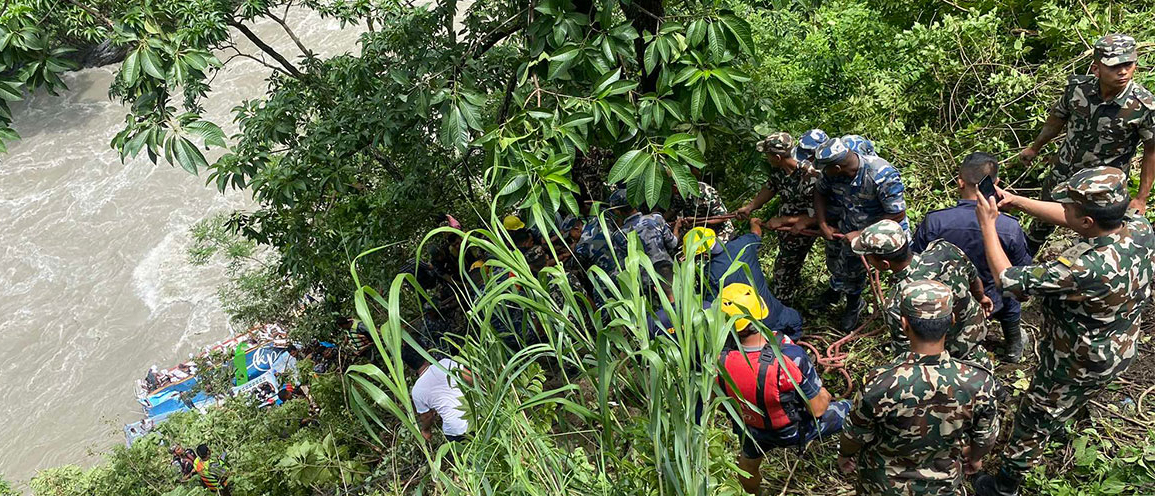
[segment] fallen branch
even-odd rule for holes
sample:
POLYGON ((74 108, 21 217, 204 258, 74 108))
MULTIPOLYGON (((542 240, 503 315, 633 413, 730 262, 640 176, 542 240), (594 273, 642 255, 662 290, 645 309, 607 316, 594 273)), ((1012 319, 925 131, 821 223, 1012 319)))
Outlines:
POLYGON ((1137 420, 1133 418, 1123 415, 1110 409, 1105 405, 1095 400, 1090 400, 1089 403, 1110 414, 1118 418, 1136 425, 1145 429, 1150 429, 1155 428, 1155 425, 1137 420))

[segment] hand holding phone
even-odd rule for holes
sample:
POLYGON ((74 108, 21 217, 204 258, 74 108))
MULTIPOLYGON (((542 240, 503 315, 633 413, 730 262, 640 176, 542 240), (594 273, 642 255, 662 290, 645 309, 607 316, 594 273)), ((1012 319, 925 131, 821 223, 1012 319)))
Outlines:
POLYGON ((991 177, 988 175, 982 179, 978 185, 979 192, 983 197, 990 198, 994 198, 996 202, 1002 199, 998 193, 991 177))

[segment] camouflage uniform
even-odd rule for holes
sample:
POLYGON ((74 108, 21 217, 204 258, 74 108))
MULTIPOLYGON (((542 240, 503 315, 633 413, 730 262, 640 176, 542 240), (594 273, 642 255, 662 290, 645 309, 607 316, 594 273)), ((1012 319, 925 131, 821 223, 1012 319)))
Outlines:
MULTIPOLYGON (((952 357, 948 350, 936 355, 924 355, 908 351, 891 363, 866 374, 862 388, 856 393, 843 435, 843 456, 850 456, 845 447, 855 444, 863 448, 857 455, 857 495, 954 495, 962 493, 964 449, 969 446, 983 450, 995 442, 999 428, 999 416, 996 401, 997 383, 989 370, 952 357)), ((903 316, 930 319, 945 317, 952 312, 951 289, 936 281, 920 280, 905 286, 901 305, 903 316)))
MULTIPOLYGON (((883 216, 906 211, 904 187, 898 170, 881 157, 858 154, 860 167, 855 178, 829 177, 822 173, 816 189, 828 199, 828 210, 833 210, 839 219, 837 228, 844 233, 860 230, 876 222, 883 216)), ((826 244, 827 266, 831 274, 831 287, 839 292, 851 295, 859 295, 866 285, 866 273, 858 255, 854 254, 847 243, 838 242, 826 244)), ((851 150, 840 140, 832 139, 819 148, 816 156, 819 166, 841 160, 851 150)), ((909 226, 905 218, 900 224, 909 240, 909 226)))
POLYGON ((575 257, 586 271, 595 266, 599 267, 612 277, 617 274, 619 262, 625 255, 626 247, 621 236, 615 236, 619 229, 613 220, 606 218, 604 222, 612 235, 608 236, 603 231, 597 218, 591 218, 585 223, 579 239, 574 248, 575 257), (613 243, 611 252, 611 242, 613 243))
MULTIPOLYGON (((673 232, 660 214, 645 215, 639 212, 632 215, 624 220, 620 233, 626 235, 631 232, 637 232, 642 248, 655 266, 666 264, 672 265, 673 261, 672 255, 676 252, 678 241, 673 232)), ((625 239, 623 235, 623 247, 625 239)))
MULTIPOLYGON (((1003 290, 1039 298, 1044 320, 1039 346, 1040 362, 1032 382, 1017 413, 1008 451, 1004 453, 1004 468, 1022 473, 1038 462, 1050 435, 1059 430, 1095 394, 1104 389, 1130 364, 1136 353, 1142 307, 1151 298, 1152 257, 1155 252, 1155 235, 1150 224, 1138 214, 1130 214, 1121 230, 1113 234, 1080 241, 1056 260, 1032 266, 1010 267, 999 276, 1003 290)), ((1066 183, 1051 192, 1057 202, 1105 206, 1128 200, 1125 174, 1117 168, 1099 167, 1078 172, 1066 183)))
MULTIPOLYGON (((1066 138, 1059 149, 1054 166, 1044 180, 1042 200, 1050 200, 1048 195, 1055 186, 1062 184, 1075 173, 1085 169, 1102 166, 1117 167, 1126 174, 1139 143, 1155 139, 1155 95, 1135 81, 1131 81, 1120 94, 1110 101, 1104 101, 1100 92, 1099 79, 1092 75, 1075 75, 1070 77, 1065 91, 1051 109, 1050 114, 1067 121, 1066 138)), ((1096 57, 1108 65, 1135 61, 1135 40, 1126 35, 1107 35, 1095 44, 1096 57)), ((1036 220, 1030 226, 1028 236, 1037 246, 1042 244, 1056 228, 1052 225, 1036 220)))
MULTIPOLYGON (((701 195, 687 200, 679 193, 674 194, 671 200, 670 211, 675 213, 677 217, 689 219, 701 219, 709 217, 723 216, 729 214, 720 196, 715 188, 704 182, 698 182, 701 195)), ((729 219, 721 224, 712 226, 718 238, 724 242, 729 240, 734 232, 734 226, 729 219)))
MULTIPOLYGON (((797 168, 788 174, 775 170, 765 184, 764 188, 773 192, 779 200, 778 216, 805 216, 814 217, 813 193, 820 175, 809 159, 797 160, 797 168)), ((778 254, 773 266, 771 292, 790 305, 795 304, 801 284, 802 268, 815 240, 813 236, 794 235, 788 232, 780 231, 775 233, 778 243, 778 254)), ((770 135, 757 145, 761 153, 790 152, 798 147, 793 147, 793 139, 789 134, 780 132, 770 135)))
MULTIPOLYGON (((909 342, 901 329, 900 306, 906 286, 915 281, 932 280, 945 284, 952 292, 954 322, 946 338, 946 348, 955 358, 975 361, 988 368, 992 365, 980 346, 986 337, 987 331, 984 313, 979 302, 974 299, 970 291, 971 283, 979 276, 974 265, 956 245, 942 239, 931 242, 922 253, 912 255, 908 266, 893 273, 894 282, 886 298, 885 317, 898 353, 905 352, 909 347, 909 342)), ((852 250, 857 254, 887 255, 898 251, 908 244, 907 236, 897 222, 884 220, 867 227, 851 245, 852 250)))

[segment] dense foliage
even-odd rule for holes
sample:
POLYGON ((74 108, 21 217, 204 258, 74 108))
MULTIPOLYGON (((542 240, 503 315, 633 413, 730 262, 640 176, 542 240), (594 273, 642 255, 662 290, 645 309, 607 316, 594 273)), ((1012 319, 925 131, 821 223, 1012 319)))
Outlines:
MULTIPOLYGON (((439 2, 424 8, 401 2, 307 1, 298 6, 366 28, 356 53, 324 58, 296 39, 289 57, 264 43, 248 27, 255 19, 272 19, 289 31, 283 2, 75 2, 53 9, 34 0, 9 0, 0 11, 0 100, 15 101, 25 90, 61 88, 55 75, 71 67, 61 59, 70 44, 108 38, 129 51, 110 94, 129 105, 124 131, 111 144, 125 157, 141 154, 202 174, 217 188, 249 191, 257 207, 198 226, 194 257, 226 256, 234 279, 222 297, 238 321, 252 323, 281 319, 311 289, 326 295, 318 314, 285 320, 298 334, 315 335, 340 311, 375 319, 385 361, 353 368, 346 384, 330 384, 326 411, 339 417, 281 438, 273 425, 294 410, 267 416, 239 403, 165 423, 160 438, 108 454, 107 463, 89 471, 68 467, 44 472, 32 485, 40 494, 192 494, 173 485, 158 439, 193 443, 207 434, 237 453, 239 486, 254 494, 406 492, 420 486, 446 493, 723 493, 733 490, 733 437, 724 432, 726 407, 708 399, 711 356, 717 345, 701 331, 720 317, 700 310, 696 271, 679 265, 675 304, 681 347, 650 340, 642 327, 648 311, 637 280, 646 265, 636 252, 623 278, 593 277, 608 305, 598 313, 553 269, 534 276, 500 231, 473 231, 469 244, 494 256, 493 268, 518 273, 517 282, 489 281, 470 316, 464 346, 453 350, 481 379, 467 394, 472 413, 485 422, 474 443, 457 455, 468 472, 449 469, 446 453, 419 442, 397 351, 405 308, 415 308, 410 279, 392 277, 446 211, 476 227, 517 205, 531 222, 548 225, 554 211, 572 211, 583 188, 597 199, 603 180, 627 180, 633 204, 665 204, 674 188, 693 193, 692 169, 702 169, 733 208, 752 196, 766 172, 752 145, 761 133, 822 127, 833 134, 866 134, 902 172, 912 217, 949 204, 956 159, 978 148, 1009 158, 1032 138, 1067 76, 1090 64, 1089 42, 1109 31, 1127 31, 1141 41, 1139 81, 1155 87, 1149 66, 1155 31, 1150 3, 1087 3, 1078 0, 899 2, 893 0, 664 2, 642 1, 439 2), (202 116, 201 103, 218 66, 245 57, 264 59, 271 73, 265 97, 235 104, 239 134, 228 136, 202 116), (550 340, 512 355, 491 335, 513 307, 539 314, 550 340), (353 298, 349 264, 358 253, 385 245, 356 265, 360 282, 386 290, 379 300, 365 287, 353 298), (695 419, 691 407, 698 398, 719 415, 695 419), (263 53, 245 53, 236 47, 244 37, 263 53)), ((1055 494, 1143 492, 1155 483, 1155 429, 1118 435, 1120 421, 1095 419, 1070 448, 1056 447, 1063 464, 1032 473, 1029 490, 1055 494)), ((794 483, 818 494, 837 490, 831 451, 823 447, 804 459, 784 453, 794 483)), ((1026 170, 1008 159, 1004 179, 1025 191, 1035 187, 1045 164, 1026 170)), ((868 341, 852 349, 851 365, 859 371, 879 358, 868 341)), ((16 138, 0 101, 0 142, 16 138)), ((820 257, 811 257, 805 274, 818 286, 820 257)))

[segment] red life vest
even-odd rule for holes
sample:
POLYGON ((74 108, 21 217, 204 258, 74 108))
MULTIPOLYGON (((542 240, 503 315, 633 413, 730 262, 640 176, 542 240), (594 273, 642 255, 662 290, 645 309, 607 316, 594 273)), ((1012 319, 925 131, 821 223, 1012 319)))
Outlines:
POLYGON ((739 401, 744 423, 749 427, 767 430, 784 428, 800 420, 800 403, 794 384, 791 379, 800 384, 802 380, 801 370, 789 357, 784 357, 781 364, 769 345, 758 351, 746 352, 739 350, 727 350, 721 357, 721 366, 727 371, 737 390, 721 375, 718 379, 727 395, 739 401), (747 401, 754 404, 758 410, 751 408, 747 401))

